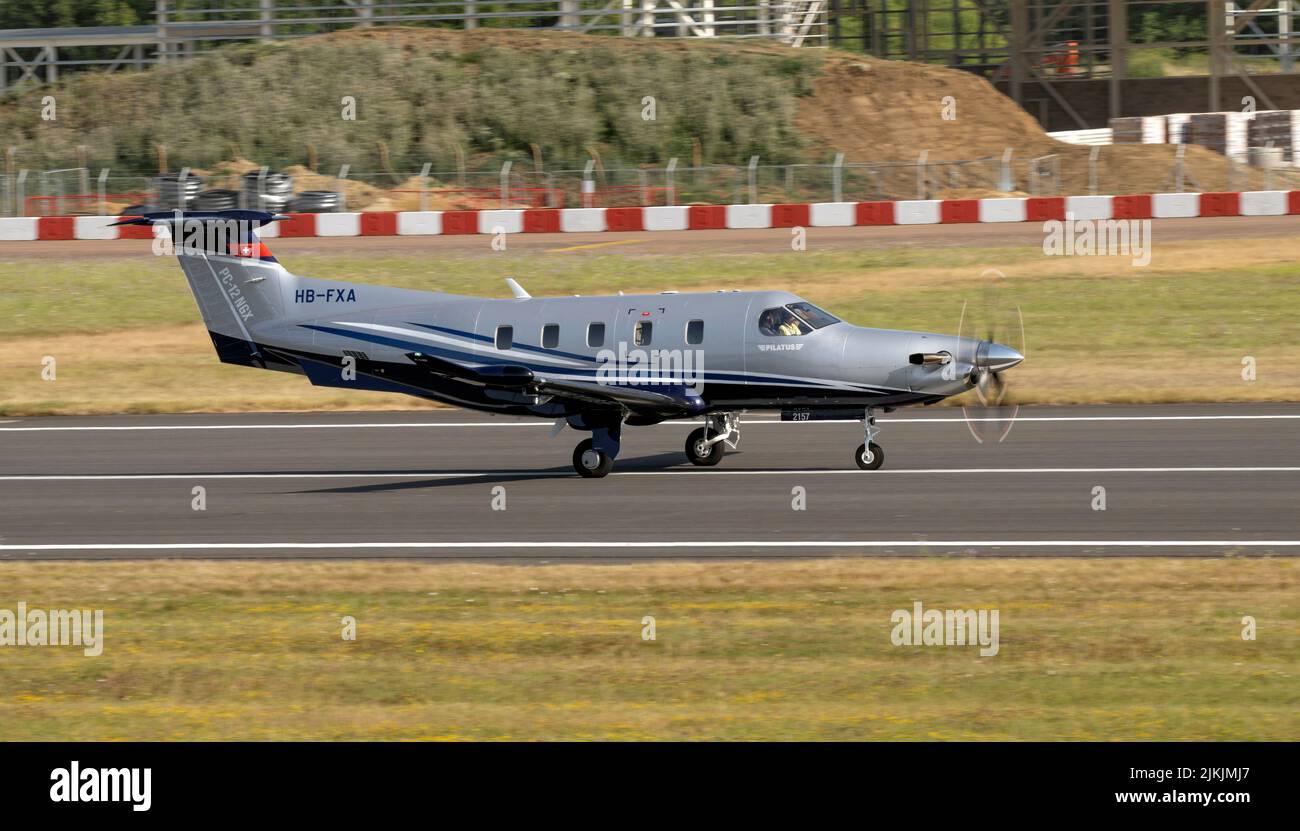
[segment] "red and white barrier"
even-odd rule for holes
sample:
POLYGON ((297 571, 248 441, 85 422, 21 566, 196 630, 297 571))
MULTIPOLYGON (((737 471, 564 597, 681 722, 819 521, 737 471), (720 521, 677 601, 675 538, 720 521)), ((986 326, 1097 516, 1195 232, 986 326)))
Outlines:
POLYGON ((17 217, 15 218, 0 218, 0 241, 29 241, 38 239, 38 217, 17 217))
MULTIPOLYGON (((1101 196, 1038 197, 789 204, 704 205, 652 207, 290 214, 288 219, 263 227, 260 232, 265 238, 419 235, 616 232, 898 225, 1041 222, 1060 219, 1091 220, 1239 216, 1300 215, 1300 191, 1263 191, 1257 192, 1177 193, 1101 196)), ((0 218, 0 241, 149 239, 148 229, 110 225, 121 217, 100 216, 0 218)))

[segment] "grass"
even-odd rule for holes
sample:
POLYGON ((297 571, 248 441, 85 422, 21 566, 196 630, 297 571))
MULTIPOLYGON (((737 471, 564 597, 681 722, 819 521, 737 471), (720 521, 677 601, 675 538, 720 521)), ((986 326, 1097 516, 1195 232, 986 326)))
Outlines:
POLYGON ((1300 577, 1295 560, 926 560, 844 559, 802 562, 575 565, 535 567, 398 563, 100 563, 0 564, 4 608, 103 608, 107 635, 101 657, 84 657, 76 647, 5 648, 0 666, 0 740, 514 739, 1277 740, 1300 733, 1300 577), (1000 614, 1000 654, 982 659, 973 647, 892 647, 890 614, 919 600, 928 608, 996 608, 1000 614), (1257 618, 1258 640, 1241 639, 1243 614, 1257 618), (340 638, 342 616, 357 620, 356 641, 340 638), (656 640, 642 640, 642 618, 656 617, 656 640))
MULTIPOLYGON (((1024 315, 1028 361, 1014 371, 1013 394, 1023 403, 1205 401, 1292 401, 1300 399, 1300 345, 1293 336, 1300 313, 1300 281, 1293 264, 1300 259, 1300 239, 1245 240, 1228 249, 1221 242, 1155 242, 1153 262, 1143 269, 1117 257, 1044 257, 1038 248, 930 249, 902 246, 866 251, 815 251, 799 253, 691 256, 639 255, 631 250, 460 258, 329 256, 292 257, 289 267, 312 276, 506 297, 502 275, 517 276, 535 296, 719 288, 783 288, 792 290, 857 324, 956 333, 964 301, 977 331, 983 331, 984 305, 994 281, 984 270, 994 267, 1007 276, 997 293, 1005 309, 1018 305, 1024 315), (1257 381, 1242 380, 1242 359, 1249 355, 1257 361, 1257 381)), ((426 406, 412 398, 312 388, 304 379, 218 363, 178 268, 168 257, 95 262, 0 261, 0 415, 265 409, 402 408, 426 406), (57 359, 56 381, 41 379, 44 356, 57 359)))

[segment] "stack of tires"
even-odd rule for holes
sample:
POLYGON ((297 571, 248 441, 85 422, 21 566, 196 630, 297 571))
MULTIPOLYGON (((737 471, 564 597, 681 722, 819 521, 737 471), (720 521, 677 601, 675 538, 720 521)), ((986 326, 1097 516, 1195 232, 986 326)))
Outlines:
POLYGON ((295 195, 290 204, 289 210, 296 213, 327 213, 338 212, 342 210, 342 199, 340 193, 329 191, 305 191, 295 195))
POLYGON ((152 179, 153 204, 159 210, 189 210, 203 188, 203 178, 196 176, 187 176, 183 178, 175 174, 162 174, 152 179))
POLYGON ((208 189, 198 194, 193 203, 193 209, 203 211, 221 211, 238 209, 240 205, 240 196, 239 191, 231 189, 208 189))
POLYGON ((268 172, 264 174, 256 170, 245 173, 241 180, 241 187, 244 206, 251 209, 274 213, 284 212, 293 196, 293 181, 290 175, 277 172, 268 172))

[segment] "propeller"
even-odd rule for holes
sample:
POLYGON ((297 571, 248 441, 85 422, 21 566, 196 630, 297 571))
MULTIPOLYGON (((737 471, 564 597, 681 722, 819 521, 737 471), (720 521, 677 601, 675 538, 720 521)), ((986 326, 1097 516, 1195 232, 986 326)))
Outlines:
POLYGON ((986 439, 1005 440, 1019 411, 1019 405, 1009 403, 1009 387, 1004 372, 1023 361, 1025 340, 1023 316, 1019 306, 1005 298, 1005 275, 995 269, 986 269, 982 276, 990 279, 983 291, 982 303, 976 306, 963 302, 958 331, 962 344, 958 361, 960 365, 970 367, 970 378, 974 387, 976 403, 963 404, 963 412, 967 425, 977 442, 984 443, 986 439))

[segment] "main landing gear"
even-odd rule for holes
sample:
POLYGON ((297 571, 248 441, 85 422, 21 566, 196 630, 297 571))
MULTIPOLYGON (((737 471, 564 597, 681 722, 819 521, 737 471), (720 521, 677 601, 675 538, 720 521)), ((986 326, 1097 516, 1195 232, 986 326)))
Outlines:
POLYGON ((573 453, 572 460, 575 471, 584 478, 604 478, 613 468, 620 444, 621 424, 616 422, 612 427, 592 428, 592 438, 584 440, 578 444, 573 453))
POLYGON ((693 464, 699 466, 714 466, 720 463, 727 447, 735 450, 740 438, 739 423, 739 413, 712 413, 707 418, 706 425, 691 432, 685 443, 685 452, 688 460, 693 464))
POLYGON ((863 470, 877 470, 883 465, 884 455, 882 448, 873 441, 879 433, 879 429, 875 424, 875 419, 872 407, 867 407, 864 414, 864 422, 865 442, 855 450, 855 461, 858 467, 863 470))

